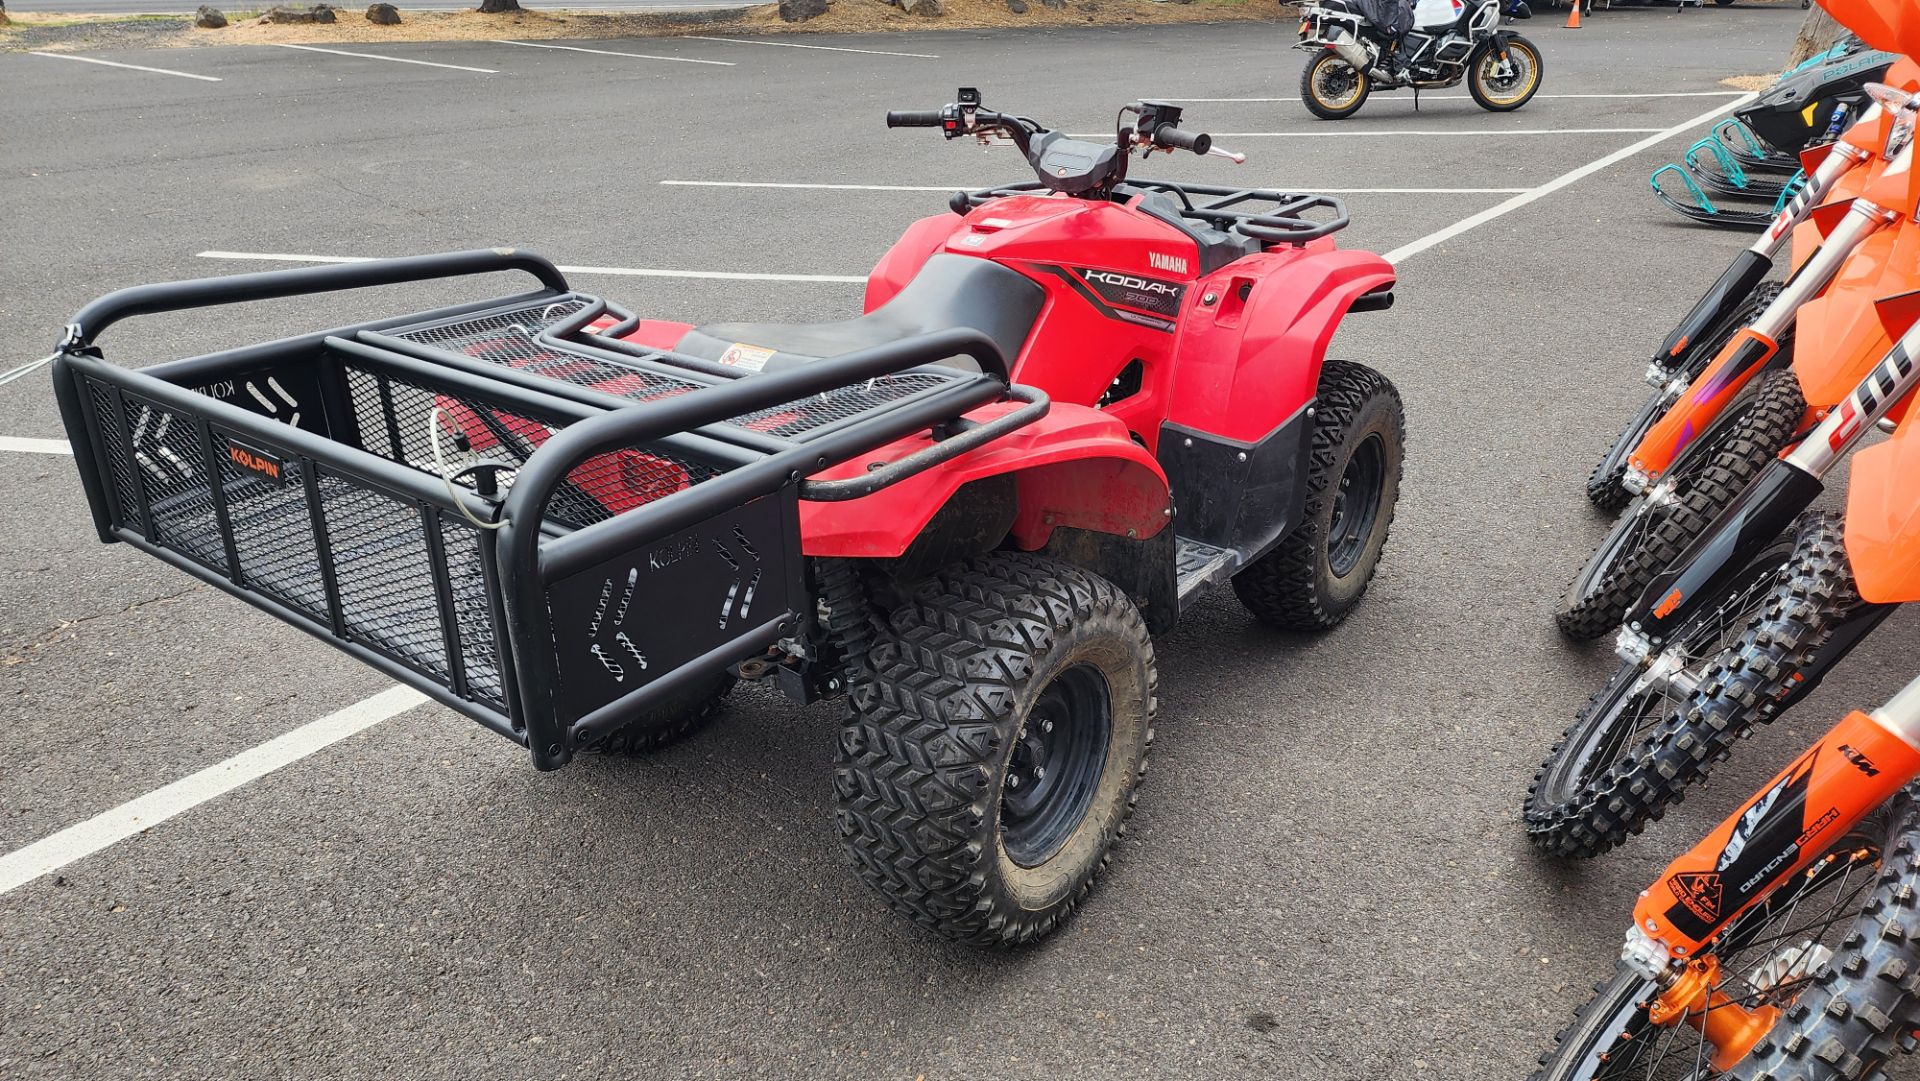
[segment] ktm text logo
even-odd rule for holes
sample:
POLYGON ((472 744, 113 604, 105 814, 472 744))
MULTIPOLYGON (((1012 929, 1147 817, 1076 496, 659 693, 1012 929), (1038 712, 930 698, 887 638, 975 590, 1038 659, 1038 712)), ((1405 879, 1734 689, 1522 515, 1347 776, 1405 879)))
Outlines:
POLYGON ((1842 745, 1839 749, 1840 754, 1866 776, 1871 777, 1879 775, 1879 771, 1870 758, 1850 745, 1842 745))
POLYGON ((1184 257, 1150 252, 1148 256, 1149 265, 1154 269, 1171 272, 1182 275, 1188 274, 1188 262, 1184 257))
POLYGON ((1089 270, 1085 272, 1086 279, 1090 281, 1132 290, 1178 296, 1180 292, 1179 286, 1163 282, 1152 281, 1119 273, 1089 270))
POLYGON ((280 480, 282 475, 281 463, 270 458, 252 452, 238 446, 229 445, 229 456, 233 463, 244 469, 276 481, 280 480))

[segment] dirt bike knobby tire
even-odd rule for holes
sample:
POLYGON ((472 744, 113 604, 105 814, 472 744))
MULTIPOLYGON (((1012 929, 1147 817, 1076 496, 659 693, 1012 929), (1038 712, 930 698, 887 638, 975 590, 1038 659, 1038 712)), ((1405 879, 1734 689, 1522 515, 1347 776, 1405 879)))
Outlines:
POLYGON ((995 553, 945 570, 915 590, 878 632, 863 681, 855 686, 840 737, 835 780, 838 832, 857 872, 896 912, 938 935, 970 944, 1007 947, 1034 941, 1050 932, 1079 906, 1125 828, 1145 769, 1156 707, 1156 672, 1151 639, 1136 607, 1116 585, 1071 565, 1018 553, 995 553), (1008 856, 1002 833, 1006 771, 1035 703, 1057 676, 1087 664, 1103 676, 1109 698, 1110 734, 1084 811, 1061 846, 1037 865, 1022 867, 1008 856))
MULTIPOLYGON (((1839 516, 1815 513, 1800 520, 1791 556, 1756 617, 1707 669, 1697 690, 1633 750, 1563 803, 1546 804, 1542 785, 1558 758, 1573 742, 1581 721, 1569 729, 1542 766, 1526 797, 1524 817, 1530 840, 1550 855, 1584 859, 1607 851, 1662 817, 1757 725, 1773 721, 1797 674, 1810 663, 1842 620, 1860 604, 1849 570, 1839 516)), ((1598 693, 1587 709, 1594 710, 1610 688, 1598 693)))
POLYGON ((1231 578, 1232 589, 1248 612, 1267 625, 1286 630, 1313 631, 1329 629, 1342 621, 1363 596, 1377 566, 1392 523, 1402 469, 1405 435, 1404 411, 1397 389, 1384 375, 1362 364, 1328 359, 1318 381, 1308 473, 1308 491, 1300 523, 1274 548, 1231 578), (1326 545, 1334 510, 1333 494, 1355 451, 1370 438, 1378 438, 1386 466, 1377 518, 1360 560, 1343 576, 1335 576, 1326 545))
MULTIPOLYGON (((1633 419, 1617 438, 1591 472, 1587 482, 1587 497, 1597 508, 1610 513, 1617 513, 1632 501, 1632 495, 1622 484, 1632 452, 1677 399, 1664 388, 1655 388, 1633 419)), ((1747 300, 1686 351, 1681 361, 1671 369, 1675 375, 1691 381, 1712 361, 1735 332, 1748 325, 1775 300, 1784 287, 1780 282, 1765 282, 1758 286, 1747 300)), ((1779 349, 1783 353, 1790 349, 1791 329, 1781 339, 1779 349)))
MULTIPOLYGON (((1807 408, 1792 370, 1778 369, 1761 375, 1750 404, 1729 406, 1744 411, 1730 421, 1698 478, 1663 514, 1646 529, 1638 544, 1631 544, 1604 563, 1599 562, 1615 540, 1611 535, 1572 582, 1554 617, 1565 636, 1580 641, 1596 639, 1616 629, 1653 579, 1686 549, 1747 486, 1765 465, 1790 444, 1807 408)), ((1640 513, 1644 502, 1636 499, 1615 531, 1625 528, 1626 517, 1640 513)))

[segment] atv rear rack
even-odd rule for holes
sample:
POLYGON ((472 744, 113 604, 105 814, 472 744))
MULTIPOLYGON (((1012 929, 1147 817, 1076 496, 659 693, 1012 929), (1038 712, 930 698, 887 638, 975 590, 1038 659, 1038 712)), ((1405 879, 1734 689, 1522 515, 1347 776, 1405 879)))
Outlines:
POLYGON ((528 747, 539 768, 563 765, 583 738, 615 728, 663 698, 770 648, 814 618, 799 548, 799 501, 858 498, 980 445, 1044 414, 1044 395, 1005 383, 1006 361, 980 332, 945 330, 778 372, 746 374, 617 340, 635 317, 570 287, 552 264, 528 253, 494 250, 255 274, 121 290, 77 314, 53 362, 55 388, 100 539, 131 544, 304 630, 528 747), (107 326, 134 315, 508 270, 533 274, 539 290, 130 370, 107 363, 95 342, 107 326), (929 428, 941 436, 929 447, 847 481, 809 482, 812 473, 929 428), (970 409, 1011 398, 1026 404, 983 424, 964 420, 970 409), (979 373, 937 363, 969 356, 979 373))
MULTIPOLYGON (((1176 214, 1213 228, 1236 233, 1269 244, 1303 244, 1341 230, 1351 221, 1344 201, 1331 195, 1131 179, 1116 190, 1116 195, 1126 195, 1129 189, 1166 194, 1177 200, 1176 214), (1322 219, 1305 216, 1309 211, 1329 211, 1331 216, 1322 219), (1258 204, 1271 204, 1263 212, 1253 212, 1258 204), (1196 203, 1196 196, 1209 200, 1196 203)), ((951 209, 960 215, 995 199, 1016 195, 1047 194, 1049 189, 1036 181, 980 190, 957 192, 950 201, 951 209)))

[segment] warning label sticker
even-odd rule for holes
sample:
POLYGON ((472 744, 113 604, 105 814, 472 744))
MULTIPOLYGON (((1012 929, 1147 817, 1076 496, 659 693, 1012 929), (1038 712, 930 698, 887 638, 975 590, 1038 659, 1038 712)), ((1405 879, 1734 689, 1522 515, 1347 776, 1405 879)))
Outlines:
POLYGON ((777 350, 741 343, 732 343, 719 359, 721 364, 757 371, 763 370, 768 360, 772 358, 777 350))

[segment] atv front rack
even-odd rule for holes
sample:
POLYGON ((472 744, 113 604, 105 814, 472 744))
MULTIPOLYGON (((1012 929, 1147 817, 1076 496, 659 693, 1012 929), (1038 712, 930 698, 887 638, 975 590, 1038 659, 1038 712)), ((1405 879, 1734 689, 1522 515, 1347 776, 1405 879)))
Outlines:
POLYGON ((131 544, 302 629, 526 746, 541 769, 565 764, 578 744, 796 633, 815 616, 804 581, 797 517, 801 499, 854 499, 984 443, 1045 413, 1044 396, 1005 384, 1006 363, 984 334, 947 330, 777 372, 744 374, 668 351, 640 349, 611 336, 637 322, 603 300, 573 291, 551 263, 526 253, 496 250, 256 274, 121 290, 77 314, 53 363, 55 388, 100 539, 131 544), (130 370, 107 363, 96 343, 107 326, 134 315, 507 270, 533 274, 539 290, 130 370), (851 481, 808 482, 812 473, 929 428, 943 439, 851 481), (981 425, 961 419, 969 410, 1010 397, 1028 404, 981 425), (978 373, 938 363, 960 355, 974 360, 978 373))
MULTIPOLYGON (((1351 222, 1345 202, 1331 195, 1129 179, 1115 191, 1117 197, 1131 190, 1165 194, 1177 200, 1176 214, 1212 228, 1239 234, 1269 244, 1303 244, 1341 230, 1351 222), (1307 217, 1313 211, 1327 211, 1327 218, 1307 217)), ((960 215, 995 199, 1024 194, 1047 194, 1049 189, 1035 181, 955 194, 949 204, 960 215)))

